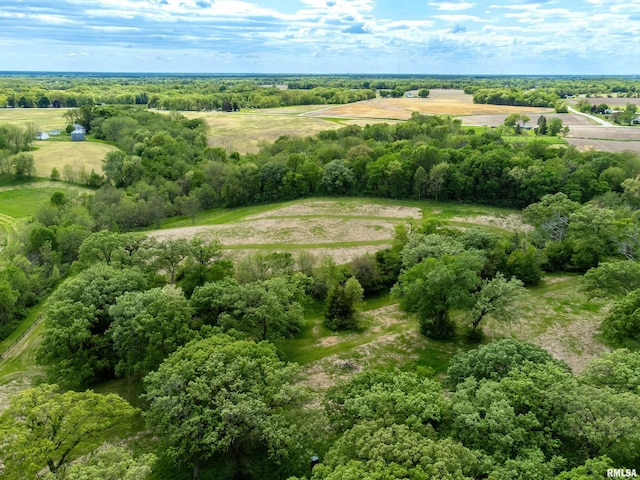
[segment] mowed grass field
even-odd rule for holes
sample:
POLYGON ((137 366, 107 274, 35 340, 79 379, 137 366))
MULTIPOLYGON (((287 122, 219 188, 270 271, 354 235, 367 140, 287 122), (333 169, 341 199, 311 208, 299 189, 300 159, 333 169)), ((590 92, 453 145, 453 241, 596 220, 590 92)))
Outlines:
MULTIPOLYGON (((91 141, 73 142, 67 137, 52 137, 46 141, 34 140, 35 150, 31 152, 34 158, 37 177, 49 178, 52 168, 56 167, 61 174, 64 165, 70 165, 77 173, 83 168, 88 172, 94 171, 102 175, 102 161, 107 153, 118 148, 107 144, 91 141)), ((11 109, 0 109, 0 124, 10 124, 23 127, 29 123, 33 123, 39 131, 64 130, 67 123, 63 116, 66 109, 15 108, 11 109)))
POLYGON ((36 108, 0 108, 0 124, 11 124, 23 127, 29 123, 33 123, 39 131, 44 131, 58 130, 63 131, 68 123, 64 118, 64 114, 68 109, 36 108))
POLYGON ((89 191, 83 188, 66 184, 61 182, 36 181, 30 183, 0 187, 0 246, 5 246, 9 244, 18 232, 19 226, 35 215, 44 203, 48 202, 52 194, 57 191, 62 191, 71 199, 82 191, 89 191))
POLYGON ((54 166, 62 174, 64 166, 69 165, 78 173, 83 167, 88 173, 93 169, 96 173, 103 174, 102 162, 107 153, 111 151, 117 150, 117 147, 103 143, 86 141, 82 142, 60 141, 44 140, 46 141, 37 141, 33 144, 37 147, 37 150, 31 152, 34 158, 36 169, 36 175, 40 177, 49 177, 54 166))

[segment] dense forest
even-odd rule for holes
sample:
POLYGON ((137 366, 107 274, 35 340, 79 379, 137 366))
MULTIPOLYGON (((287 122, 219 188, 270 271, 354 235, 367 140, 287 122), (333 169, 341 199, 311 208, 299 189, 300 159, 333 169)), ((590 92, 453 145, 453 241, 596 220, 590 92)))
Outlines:
MULTIPOLYGON (((46 370, 46 382, 16 394, 0 418, 0 475, 9 479, 167 478, 302 479, 577 479, 605 477, 608 469, 631 469, 640 464, 640 315, 640 157, 633 153, 584 152, 538 140, 514 143, 504 140, 501 129, 463 128, 458 120, 417 114, 404 123, 352 126, 307 137, 286 136, 248 156, 207 145, 206 122, 177 114, 152 112, 142 105, 98 105, 102 103, 150 103, 151 98, 196 97, 200 87, 207 98, 242 98, 247 79, 164 79, 130 79, 121 86, 147 96, 147 102, 108 101, 114 79, 61 77, 38 86, 51 103, 56 90, 74 95, 83 84, 90 99, 67 113, 68 122, 82 124, 92 137, 119 147, 105 157, 102 170, 83 179, 95 192, 72 197, 56 192, 4 251, 0 280, 0 332, 4 338, 45 295, 43 334, 36 359, 46 370), (519 207, 531 229, 506 235, 484 228, 452 229, 431 217, 397 226, 392 246, 344 264, 285 252, 255 253, 234 262, 223 257, 221 243, 199 238, 158 240, 146 233, 170 216, 196 217, 201 211, 323 195, 445 201, 519 207), (320 393, 301 381, 303 370, 287 358, 287 342, 303 330, 309 308, 322 312, 325 327, 333 331, 361 329, 360 302, 388 291, 425 338, 443 342, 464 336, 479 341, 478 347, 455 355, 442 373, 425 367, 365 369, 320 393), (613 304, 601 326, 604 341, 617 349, 596 359, 579 375, 535 344, 511 339, 481 344, 486 319, 517 323, 518 303, 526 287, 538 285, 546 271, 582 273, 581 288, 588 297, 608 299, 613 304), (131 402, 91 390, 112 381, 124 382, 140 395, 131 402), (125 445, 102 445, 112 434, 131 440, 125 445)), ((289 87, 315 95, 338 95, 362 82, 355 95, 377 89, 463 87, 454 79, 381 79, 329 77, 318 86, 315 79, 290 79, 289 87)), ((4 175, 33 176, 29 129, 1 127, 0 160, 4 175)), ((633 81, 593 79, 590 88, 635 88, 633 81)), ((283 100, 286 91, 270 87, 257 93, 283 100)), ((490 89, 505 79, 484 78, 473 84, 490 89)), ((522 88, 543 80, 523 77, 516 86, 522 88)), ((258 84, 279 84, 283 79, 251 79, 258 84)), ((20 95, 38 101, 37 87, 20 95)), ((572 88, 588 88, 586 81, 577 80, 572 88)), ((14 95, 1 83, 0 95, 14 95)))

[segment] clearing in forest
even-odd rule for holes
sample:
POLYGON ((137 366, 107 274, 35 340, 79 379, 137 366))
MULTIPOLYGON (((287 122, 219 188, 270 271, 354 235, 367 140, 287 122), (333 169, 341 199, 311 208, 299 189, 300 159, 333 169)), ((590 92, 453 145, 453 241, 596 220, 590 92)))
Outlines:
POLYGON ((65 180, 63 169, 68 165, 77 176, 84 169, 88 174, 92 170, 101 175, 102 175, 102 162, 107 153, 118 149, 114 146, 102 143, 85 141, 81 142, 63 141, 54 141, 46 140, 44 141, 36 141, 34 145, 39 149, 29 153, 33 154, 36 170, 36 176, 48 178, 53 167, 57 168, 61 176, 61 179, 65 180))

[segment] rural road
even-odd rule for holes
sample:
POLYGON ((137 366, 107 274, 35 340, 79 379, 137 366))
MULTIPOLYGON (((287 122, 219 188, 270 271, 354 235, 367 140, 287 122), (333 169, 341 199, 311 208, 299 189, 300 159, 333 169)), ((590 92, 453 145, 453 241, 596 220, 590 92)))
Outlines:
POLYGON ((576 114, 581 115, 590 119, 593 120, 603 126, 610 127, 616 127, 613 124, 595 116, 581 112, 569 106, 570 107, 567 107, 569 112, 576 114))

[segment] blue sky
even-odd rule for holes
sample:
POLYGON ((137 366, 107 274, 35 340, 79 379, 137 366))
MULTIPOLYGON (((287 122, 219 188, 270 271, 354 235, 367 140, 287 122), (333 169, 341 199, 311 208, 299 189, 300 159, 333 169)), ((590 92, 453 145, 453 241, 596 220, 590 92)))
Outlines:
POLYGON ((355 73, 434 74, 640 74, 640 0, 549 0, 475 1, 471 0, 439 2, 426 0, 0 0, 0 70, 142 72, 243 73, 355 73))

